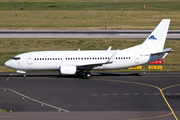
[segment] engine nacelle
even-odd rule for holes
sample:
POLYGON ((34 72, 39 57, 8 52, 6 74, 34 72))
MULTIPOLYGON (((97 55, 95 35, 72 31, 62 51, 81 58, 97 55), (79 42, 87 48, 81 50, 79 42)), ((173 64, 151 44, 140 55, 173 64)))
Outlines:
POLYGON ((60 66, 59 69, 60 74, 67 75, 74 75, 75 74, 77 70, 76 66, 60 66))

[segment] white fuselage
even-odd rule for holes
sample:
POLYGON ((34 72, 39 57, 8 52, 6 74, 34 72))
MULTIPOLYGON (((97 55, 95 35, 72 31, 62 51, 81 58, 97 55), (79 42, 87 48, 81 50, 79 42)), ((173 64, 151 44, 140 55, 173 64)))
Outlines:
POLYGON ((56 70, 58 71, 60 66, 80 66, 92 64, 103 63, 107 62, 113 54, 114 52, 118 52, 115 58, 113 63, 107 64, 102 64, 104 65, 94 67, 93 69, 100 69, 104 70, 111 69, 117 69, 126 68, 143 64, 157 60, 162 58, 164 55, 150 57, 150 53, 139 52, 135 52, 129 51, 127 52, 123 50, 113 50, 109 51, 105 50, 99 51, 95 50, 93 51, 51 51, 31 52, 25 53, 15 56, 17 58, 21 58, 17 60, 13 59, 12 59, 6 62, 5 65, 14 69, 18 70, 22 70, 26 71, 31 70, 56 70))

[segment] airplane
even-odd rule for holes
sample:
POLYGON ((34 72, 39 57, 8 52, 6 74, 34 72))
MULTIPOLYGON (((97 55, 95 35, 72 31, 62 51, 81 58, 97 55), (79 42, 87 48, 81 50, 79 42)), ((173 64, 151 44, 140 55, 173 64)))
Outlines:
POLYGON ((142 44, 136 46, 121 50, 111 50, 112 45, 106 50, 82 50, 78 49, 77 51, 45 51, 29 52, 20 54, 15 56, 11 59, 5 62, 4 65, 10 68, 17 70, 17 73, 21 73, 25 76, 26 75, 26 71, 39 71, 43 70, 52 71, 59 71, 60 74, 65 75, 75 75, 79 73, 89 78, 91 75, 90 71, 93 70, 111 70, 127 68, 144 64, 148 63, 165 58, 168 54, 169 52, 174 51, 169 48, 163 49, 165 43, 168 30, 170 22, 170 19, 162 19, 161 21, 148 37, 146 39, 142 44))

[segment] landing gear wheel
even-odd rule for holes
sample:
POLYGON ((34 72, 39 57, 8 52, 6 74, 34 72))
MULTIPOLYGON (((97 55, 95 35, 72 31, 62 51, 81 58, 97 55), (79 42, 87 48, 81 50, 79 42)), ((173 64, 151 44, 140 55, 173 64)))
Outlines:
POLYGON ((86 72, 86 77, 89 78, 91 77, 91 73, 90 72, 86 72))
POLYGON ((26 74, 23 74, 23 77, 26 77, 26 74))

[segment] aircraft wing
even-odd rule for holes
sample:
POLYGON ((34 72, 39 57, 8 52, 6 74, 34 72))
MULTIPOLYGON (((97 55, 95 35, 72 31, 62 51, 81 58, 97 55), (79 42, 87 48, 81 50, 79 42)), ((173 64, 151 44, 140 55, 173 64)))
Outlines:
POLYGON ((115 52, 108 61, 101 63, 81 63, 71 64, 67 64, 70 65, 77 66, 78 69, 85 70, 90 70, 94 68, 94 67, 101 66, 104 64, 109 64, 113 63, 116 56, 117 52, 115 52))

